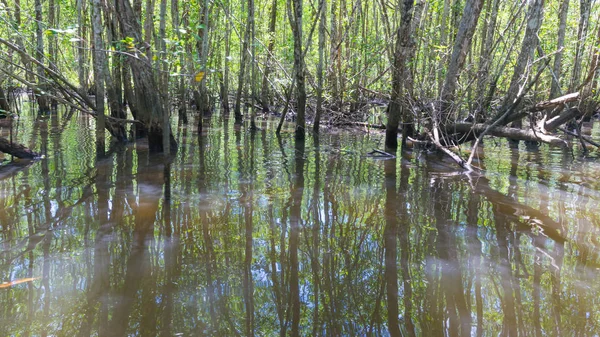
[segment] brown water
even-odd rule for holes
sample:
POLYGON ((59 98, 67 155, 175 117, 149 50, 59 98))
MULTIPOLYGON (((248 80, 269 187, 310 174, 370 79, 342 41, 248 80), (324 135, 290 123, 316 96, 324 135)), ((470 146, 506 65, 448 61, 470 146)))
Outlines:
POLYGON ((583 159, 576 153, 548 148, 511 150, 505 143, 486 142, 479 164, 487 168, 485 177, 456 174, 453 164, 420 150, 392 161, 369 158, 364 154, 382 145, 382 135, 356 132, 324 133, 319 140, 309 137, 304 145, 294 143, 291 132, 275 138, 273 124, 262 124, 263 132, 240 131, 216 116, 207 121, 210 129, 199 137, 193 129, 176 128, 180 151, 167 166, 161 157, 151 158, 142 143, 117 149, 101 162, 95 160, 92 119, 61 114, 42 119, 24 118, 16 126, 15 139, 44 152, 47 157, 28 166, 0 170, 0 282, 15 282, 0 285, 0 336, 269 336, 300 335, 323 336, 592 336, 600 334, 599 230, 600 166, 598 159, 583 159))

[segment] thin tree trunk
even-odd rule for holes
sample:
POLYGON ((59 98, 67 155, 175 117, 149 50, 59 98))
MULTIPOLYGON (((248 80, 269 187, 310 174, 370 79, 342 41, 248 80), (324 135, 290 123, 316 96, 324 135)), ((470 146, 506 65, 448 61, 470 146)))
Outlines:
POLYGON ((250 27, 250 51, 251 61, 250 65, 251 69, 251 77, 250 81, 251 87, 251 98, 250 102, 251 116, 250 130, 257 130, 256 123, 256 110, 253 103, 257 96, 255 72, 256 72, 255 55, 255 7, 254 0, 248 0, 248 24, 250 27))
POLYGON ((319 22, 318 42, 319 46, 318 47, 319 59, 317 67, 317 93, 316 112, 314 121, 313 126, 313 131, 318 134, 319 131, 320 121, 323 111, 323 93, 324 89, 323 87, 324 79, 323 81, 324 70, 323 68, 325 48, 326 20, 326 16, 327 0, 319 0, 319 6, 320 18, 318 18, 319 22))
MULTIPOLYGON (((242 49, 240 52, 241 55, 240 68, 238 76, 238 85, 235 104, 234 108, 235 120, 236 124, 242 124, 241 102, 245 84, 245 75, 246 67, 248 56, 248 48, 249 40, 251 37, 251 24, 250 20, 247 20, 245 33, 244 38, 242 44, 242 49)), ((250 14, 248 12, 248 17, 250 14)), ((252 0, 248 0, 249 2, 252 0)))
POLYGON ((97 158, 102 158, 105 154, 105 109, 104 105, 105 95, 104 77, 105 55, 104 42, 102 36, 103 28, 101 18, 101 5, 100 0, 92 0, 92 28, 94 44, 93 53, 93 68, 95 88, 96 110, 97 114, 96 123, 96 154, 97 158))
POLYGON ((445 125, 450 119, 455 101, 455 96, 458 85, 458 78, 463 67, 467 54, 471 48, 472 40, 483 5, 483 0, 466 0, 462 18, 459 26, 447 71, 442 90, 441 97, 440 112, 441 114, 440 119, 433 122, 439 122, 445 125))
POLYGON ((397 31, 396 42, 396 46, 394 54, 394 64, 392 76, 392 89, 388 111, 388 122, 386 128, 386 136, 385 140, 386 148, 393 150, 397 149, 398 128, 402 115, 402 105, 401 100, 405 94, 403 81, 409 76, 409 68, 408 64, 411 60, 407 58, 407 52, 411 42, 411 24, 414 0, 404 0, 401 4, 401 21, 400 26, 397 31))
POLYGON ((230 20, 226 14, 225 18, 226 22, 225 33, 225 55, 223 75, 223 81, 222 92, 221 96, 223 109, 226 115, 230 115, 229 94, 229 83, 230 71, 229 64, 231 49, 231 43, 230 39, 231 35, 231 24, 230 20))
POLYGON ((535 51, 539 45, 538 32, 542 24, 544 0, 534 0, 529 3, 529 10, 526 30, 519 55, 514 70, 510 85, 502 105, 494 120, 498 120, 503 115, 510 109, 517 111, 517 106, 513 107, 515 101, 523 87, 525 86, 535 51))
POLYGON ((306 99, 304 64, 304 56, 302 46, 302 19, 303 5, 302 0, 289 0, 288 5, 292 6, 290 18, 289 16, 294 40, 294 64, 296 88, 297 100, 297 109, 295 133, 295 138, 301 140, 305 138, 305 121, 306 99))
POLYGON ((562 68, 562 63, 563 49, 565 40, 567 17, 568 16, 569 2, 571 0, 563 0, 560 7, 559 14, 559 24, 557 40, 557 51, 555 55, 554 60, 552 79, 550 94, 549 100, 562 95, 560 82, 561 78, 562 68))
POLYGON ((270 101, 269 92, 269 77, 271 70, 271 66, 275 42, 275 34, 277 14, 277 0, 273 0, 271 4, 269 27, 267 53, 262 82, 262 86, 261 97, 263 112, 269 112, 269 105, 270 101))
POLYGON ((79 67, 77 67, 78 71, 79 86, 82 93, 87 93, 88 89, 87 80, 88 80, 87 67, 87 57, 86 59, 87 49, 85 44, 86 38, 86 24, 85 20, 86 16, 86 12, 84 6, 84 0, 77 0, 76 6, 77 10, 78 35, 79 35, 77 43, 77 55, 79 67))
POLYGON ((590 14, 591 10, 592 0, 580 0, 580 13, 579 26, 578 30, 576 47, 575 52, 575 57, 573 61, 573 69, 571 81, 570 86, 570 92, 574 92, 579 85, 581 75, 582 61, 581 59, 584 51, 585 41, 588 31, 590 14))
MULTIPOLYGON (((42 5, 41 0, 34 0, 35 8, 36 32, 36 58, 40 63, 44 64, 44 43, 43 38, 44 24, 42 16, 42 5)), ((45 82, 44 70, 42 66, 38 64, 37 71, 37 77, 38 84, 34 91, 37 99, 39 111, 41 113, 46 113, 50 111, 47 97, 43 91, 47 86, 45 82)))

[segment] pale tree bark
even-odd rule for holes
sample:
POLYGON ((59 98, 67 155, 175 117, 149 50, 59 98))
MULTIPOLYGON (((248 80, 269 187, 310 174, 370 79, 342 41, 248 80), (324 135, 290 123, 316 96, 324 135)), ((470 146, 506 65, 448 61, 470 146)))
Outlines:
MULTIPOLYGON (((111 68, 108 56, 104 58, 103 76, 106 87, 106 91, 110 114, 113 118, 126 119, 126 114, 123 107, 122 90, 121 69, 125 57, 122 55, 113 55, 111 68), (109 71, 112 67, 113 71, 109 71)), ((117 19, 114 14, 116 12, 115 3, 108 1, 104 18, 108 29, 106 30, 107 36, 106 41, 115 41, 118 35, 117 26, 118 26, 117 19)), ((127 142, 127 137, 125 127, 122 123, 109 123, 107 125, 107 129, 119 142, 127 142)))
POLYGON ((105 60, 105 53, 104 42, 102 36, 103 27, 101 17, 101 5, 100 0, 92 0, 92 28, 94 45, 93 50, 93 70, 95 87, 96 111, 97 115, 96 122, 96 156, 100 158, 104 157, 105 153, 105 108, 104 104, 105 100, 104 72, 105 60))
POLYGON ((551 87, 549 100, 555 98, 562 94, 561 89, 561 84, 560 84, 562 69, 562 61, 563 51, 565 40, 567 17, 569 8, 569 4, 570 0, 563 0, 560 7, 559 12, 559 24, 557 36, 557 51, 554 58, 554 62, 553 69, 551 87))
POLYGON ((77 48, 78 68, 78 73, 79 85, 82 92, 87 92, 88 87, 87 58, 87 50, 85 41, 87 33, 87 26, 85 21, 86 15, 86 10, 84 4, 85 0, 77 0, 76 7, 77 12, 78 34, 77 48))
POLYGON ((330 34, 330 59, 328 71, 328 77, 330 84, 333 104, 332 107, 335 110, 341 109, 341 97, 337 73, 338 66, 340 62, 340 53, 339 46, 341 43, 341 35, 338 29, 337 16, 337 7, 338 1, 332 1, 331 6, 330 29, 329 36, 330 34))
MULTIPOLYGON (((517 62, 513 70, 513 75, 507 93, 494 121, 498 121, 509 109, 514 112, 518 111, 518 107, 513 105, 519 105, 517 99, 520 93, 526 84, 534 54, 539 44, 538 32, 541 26, 543 18, 543 14, 544 0, 534 0, 529 3, 529 8, 527 18, 527 25, 517 62)), ((506 115, 502 120, 506 120, 506 115)), ((500 120, 499 124, 504 124, 500 120)))
MULTIPOLYGON (((35 9, 36 31, 36 58, 40 63, 44 64, 44 43, 43 38, 44 26, 42 15, 42 5, 41 0, 35 0, 34 3, 35 9)), ((37 77, 38 85, 34 90, 37 100, 40 113, 46 113, 50 111, 49 103, 47 97, 43 91, 46 90, 47 84, 46 86, 43 66, 39 65, 37 68, 37 77)))
MULTIPOLYGON (((58 71, 57 64, 57 45, 58 41, 55 34, 49 34, 48 38, 49 68, 55 71, 58 71)), ((48 7, 48 23, 50 28, 56 28, 58 25, 58 16, 60 7, 55 0, 49 0, 48 7)), ((57 105, 56 99, 52 98, 50 104, 52 109, 56 109, 57 105)))
POLYGON ((152 47, 151 49, 153 34, 154 36, 154 24, 153 20, 155 7, 155 0, 146 0, 145 14, 144 25, 144 29, 145 53, 148 59, 152 61, 152 47))
POLYGON ((490 81, 490 71, 493 60, 493 53, 495 41, 495 32, 497 24, 497 19, 501 0, 488 1, 488 19, 486 22, 482 31, 483 35, 481 43, 479 68, 477 74, 477 87, 476 98, 478 102, 478 106, 475 112, 474 120, 478 121, 481 116, 485 114, 489 107, 489 103, 486 98, 486 90, 490 81))
POLYGON ((453 106, 455 102, 455 96, 458 85, 458 78, 463 67, 467 54, 471 48, 472 40, 483 5, 484 0, 467 0, 464 7, 463 13, 455 40, 450 60, 448 65, 443 87, 441 92, 440 117, 436 122, 443 124, 447 124, 453 112, 453 106))
POLYGON ((228 115, 230 114, 229 95, 229 83, 230 71, 229 64, 231 49, 231 43, 230 39, 231 35, 231 23, 228 17, 225 16, 226 23, 225 32, 225 55, 223 75, 223 80, 221 97, 223 110, 228 115))
POLYGON ((257 130, 256 121, 256 110, 253 103, 257 94, 255 72, 256 72, 255 43, 255 7, 254 0, 248 0, 248 23, 250 27, 250 58, 251 56, 250 63, 251 70, 250 73, 250 77, 251 97, 250 101, 251 117, 250 130, 257 130))
POLYGON ((580 81, 582 64, 582 60, 581 59, 584 51, 585 41, 588 33, 589 27, 589 22, 592 4, 592 0, 580 0, 580 15, 576 46, 575 55, 573 62, 573 69, 571 81, 570 86, 570 92, 576 91, 576 89, 579 85, 580 81))

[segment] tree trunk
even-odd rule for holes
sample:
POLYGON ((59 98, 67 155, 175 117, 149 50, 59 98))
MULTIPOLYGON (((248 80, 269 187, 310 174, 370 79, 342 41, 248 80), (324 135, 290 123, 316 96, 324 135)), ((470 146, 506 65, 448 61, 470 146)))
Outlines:
MULTIPOLYGON (((238 79, 238 85, 235 104, 234 108, 235 120, 235 124, 242 124, 241 102, 245 84, 245 74, 248 55, 249 40, 251 37, 251 23, 248 19, 246 23, 246 28, 242 45, 242 50, 240 51, 241 57, 239 74, 238 79)), ((250 15, 248 12, 248 16, 250 15)))
MULTIPOLYGON (((538 33, 542 23, 544 0, 534 0, 529 3, 529 10, 526 30, 519 55, 514 70, 510 85, 504 100, 494 120, 498 120, 503 115, 510 109, 513 111, 518 111, 518 108, 513 106, 522 89, 526 84, 532 59, 535 51, 539 44, 538 33)), ((499 124, 503 124, 501 120, 499 124)))
POLYGON ((270 100, 269 93, 269 77, 271 70, 271 66, 275 42, 275 34, 277 14, 277 0, 273 0, 271 4, 270 18, 269 27, 268 40, 267 53, 262 82, 262 88, 261 95, 262 107, 264 112, 269 112, 269 104, 270 100))
POLYGON ((476 107, 474 119, 476 121, 484 117, 489 107, 490 103, 486 98, 486 89, 490 82, 490 71, 493 60, 493 56, 494 40, 500 3, 500 0, 494 0, 491 4, 491 12, 487 14, 489 19, 484 27, 484 37, 482 37, 481 46, 480 61, 477 76, 477 87, 476 98, 478 102, 478 106, 476 107))
POLYGON ((325 48, 326 20, 326 16, 327 0, 319 0, 319 6, 320 18, 318 18, 319 22, 318 43, 318 48, 319 58, 317 68, 317 93, 316 112, 314 121, 313 126, 313 131, 318 134, 319 131, 320 121, 323 111, 323 81, 324 70, 323 68, 325 48))
MULTIPOLYGON (((35 0, 35 9, 36 31, 36 58, 39 62, 44 63, 44 53, 43 30, 42 7, 41 0, 35 0)), ((41 113, 46 113, 50 111, 49 103, 46 95, 44 92, 47 86, 45 82, 44 70, 42 66, 38 66, 37 69, 38 84, 34 91, 37 99, 39 111, 41 113)))
MULTIPOLYGON (((151 61, 142 53, 136 51, 137 57, 130 57, 128 61, 130 65, 135 87, 136 108, 138 109, 138 119, 143 122, 147 131, 149 148, 150 152, 163 152, 163 143, 162 138, 163 132, 168 132, 164 123, 164 114, 168 113, 164 109, 159 88, 156 83, 152 69, 151 61)), ((124 36, 135 38, 134 41, 142 41, 141 34, 141 27, 135 16, 129 1, 125 0, 117 0, 121 11, 117 12, 124 36)), ((177 146, 176 142, 172 134, 170 134, 170 146, 172 150, 176 150, 177 146)), ((137 48, 145 48, 138 44, 137 48)))
POLYGON ((226 17, 225 38, 225 54, 223 80, 222 95, 222 103, 224 112, 228 115, 230 114, 229 93, 229 85, 230 71, 229 64, 231 49, 231 23, 228 17, 226 17))
POLYGON ((556 52, 554 59, 551 88, 549 100, 562 95, 560 82, 561 78, 562 68, 562 60, 563 52, 562 50, 564 46, 569 3, 570 0, 563 0, 560 7, 559 14, 559 23, 556 52))
POLYGON ((104 105, 105 97, 104 68, 106 63, 105 56, 104 41, 103 43, 102 32, 103 28, 101 18, 101 5, 100 0, 92 0, 92 28, 94 44, 93 51, 93 68, 95 88, 96 111, 97 115, 96 122, 96 156, 101 159, 105 154, 105 109, 104 105))
POLYGON ((10 107, 9 102, 5 93, 1 86, 0 87, 0 119, 5 118, 9 115, 10 109, 10 107))
POLYGON ((576 91, 576 89, 579 85, 581 74, 582 62, 581 58, 584 51, 585 42, 588 31, 590 14, 591 10, 592 0, 580 0, 580 13, 579 26, 578 30, 576 47, 575 52, 575 57, 573 61, 573 69, 571 81, 570 86, 570 92, 576 91))
POLYGON ((302 0, 290 0, 292 4, 291 16, 289 18, 292 30, 294 41, 294 65, 297 100, 297 111, 295 133, 296 140, 303 140, 305 137, 305 120, 306 98, 305 84, 304 63, 304 58, 302 44, 302 17, 303 5, 302 0))
POLYGON ((87 26, 85 21, 86 15, 85 7, 84 6, 85 0, 77 0, 76 6, 77 8, 78 37, 77 46, 77 55, 79 67, 77 67, 79 83, 80 88, 82 93, 88 93, 88 86, 87 82, 88 78, 87 69, 87 48, 85 44, 86 38, 86 28, 87 26))
POLYGON ((397 149, 398 128, 402 115, 402 105, 401 101, 404 97, 404 85, 403 81, 409 76, 410 69, 408 65, 410 61, 407 57, 411 38, 410 34, 411 30, 411 24, 414 0, 403 0, 401 4, 401 19, 400 26, 397 31, 396 42, 396 46, 394 54, 394 64, 392 76, 392 90, 390 98, 390 102, 388 108, 388 122, 386 128, 386 136, 385 140, 386 148, 393 150, 397 149))
POLYGON ((453 112, 453 106, 455 102, 455 96, 458 85, 458 78, 462 69, 468 52, 469 52, 472 42, 472 40, 483 5, 483 0, 467 0, 454 44, 444 83, 441 94, 441 98, 440 111, 441 117, 437 122, 443 124, 447 124, 453 112))

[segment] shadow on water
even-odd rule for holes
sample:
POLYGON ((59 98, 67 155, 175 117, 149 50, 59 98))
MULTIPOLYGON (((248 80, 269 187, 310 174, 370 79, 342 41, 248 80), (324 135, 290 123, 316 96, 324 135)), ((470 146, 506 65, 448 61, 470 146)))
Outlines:
POLYGON ((42 161, 13 168, 0 181, 0 335, 129 336, 288 336, 588 336, 600 333, 600 305, 597 299, 600 265, 597 205, 600 198, 599 165, 550 148, 520 149, 489 145, 480 149, 480 163, 487 167, 487 176, 454 175, 437 156, 416 152, 387 160, 375 160, 364 155, 380 144, 382 135, 339 132, 295 142, 291 131, 276 138, 273 123, 263 121, 258 132, 233 127, 232 121, 216 116, 206 119, 202 135, 184 127, 176 133, 180 149, 175 158, 151 157, 141 143, 110 150, 107 159, 95 159, 92 121, 62 112, 44 119, 24 120, 16 139, 47 155, 42 161))

